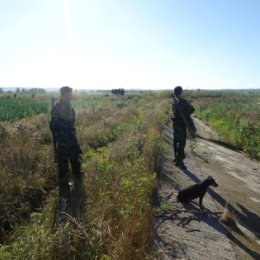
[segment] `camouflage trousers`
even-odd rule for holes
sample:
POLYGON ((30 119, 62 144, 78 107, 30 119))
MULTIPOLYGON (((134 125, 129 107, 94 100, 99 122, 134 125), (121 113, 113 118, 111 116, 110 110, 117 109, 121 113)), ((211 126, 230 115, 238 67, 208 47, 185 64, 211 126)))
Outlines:
POLYGON ((175 125, 173 125, 173 146, 175 158, 177 164, 182 164, 184 159, 185 159, 185 150, 187 134, 186 133, 186 127, 175 125))
POLYGON ((59 187, 60 197, 62 198, 66 198, 68 197, 70 192, 69 181, 69 165, 71 166, 72 174, 74 177, 74 181, 78 182, 82 179, 81 164, 80 152, 79 151, 78 146, 75 145, 75 148, 73 145, 69 146, 65 144, 62 143, 58 145, 57 154, 58 171, 59 187))

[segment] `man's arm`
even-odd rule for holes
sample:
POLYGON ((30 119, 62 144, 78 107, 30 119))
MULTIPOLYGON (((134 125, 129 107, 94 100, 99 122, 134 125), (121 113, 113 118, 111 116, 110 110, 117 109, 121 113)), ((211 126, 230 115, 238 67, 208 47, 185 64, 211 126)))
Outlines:
POLYGON ((195 108, 187 101, 186 102, 185 117, 186 117, 188 129, 192 136, 195 137, 196 129, 195 125, 192 118, 191 119, 191 114, 195 112, 195 108))
POLYGON ((185 99, 184 110, 184 114, 188 116, 192 115, 191 114, 195 112, 195 108, 186 100, 185 99))

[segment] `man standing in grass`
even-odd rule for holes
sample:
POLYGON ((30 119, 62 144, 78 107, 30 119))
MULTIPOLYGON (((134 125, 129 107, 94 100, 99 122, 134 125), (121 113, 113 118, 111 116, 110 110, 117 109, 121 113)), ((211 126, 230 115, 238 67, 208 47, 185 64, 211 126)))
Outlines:
POLYGON ((82 152, 76 136, 75 119, 75 112, 71 105, 72 95, 72 88, 65 86, 60 88, 61 96, 60 101, 56 103, 51 112, 50 128, 53 136, 54 146, 55 147, 56 159, 58 166, 59 188, 59 196, 60 200, 65 200, 69 201, 71 198, 69 180, 69 163, 70 163, 72 171, 74 178, 74 190, 76 191, 81 189, 82 180, 83 174, 81 171, 81 160, 80 156, 82 152))
POLYGON ((183 90, 181 86, 178 86, 174 88, 174 93, 173 98, 174 100, 172 106, 173 116, 172 121, 173 119, 173 146, 175 157, 175 165, 176 167, 180 167, 182 169, 186 169, 186 167, 183 162, 185 158, 185 149, 187 134, 186 132, 188 128, 194 132, 196 131, 196 129, 191 118, 191 114, 195 111, 194 107, 185 99, 181 96, 183 90))

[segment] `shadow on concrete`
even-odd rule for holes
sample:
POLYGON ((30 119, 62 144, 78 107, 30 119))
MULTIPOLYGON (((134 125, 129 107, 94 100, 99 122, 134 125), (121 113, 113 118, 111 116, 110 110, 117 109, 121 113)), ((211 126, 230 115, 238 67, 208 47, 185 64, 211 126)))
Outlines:
MULTIPOLYGON (((224 209, 224 207, 228 207, 229 211, 230 211, 237 216, 236 217, 244 223, 257 223, 258 226, 260 222, 260 218, 255 213, 251 212, 243 206, 239 204, 238 205, 241 209, 243 213, 242 213, 235 208, 229 203, 221 196, 213 190, 210 188, 208 188, 208 192, 224 209)), ((213 217, 209 218, 205 213, 204 217, 203 215, 199 215, 197 221, 204 221, 211 226, 217 230, 223 233, 223 228, 225 231, 224 235, 225 234, 228 238, 242 249, 248 254, 255 259, 260 259, 260 254, 252 250, 245 245, 230 233, 228 229, 218 221, 218 219, 215 215, 215 220, 211 213, 210 215, 213 217)), ((188 170, 180 170, 184 173, 196 183, 200 183, 202 180, 199 179, 195 174, 188 170)), ((250 231, 254 232, 250 227, 250 231)), ((257 228, 254 225, 253 229, 257 228)), ((245 227, 248 229, 248 226, 245 227)))
POLYGON ((256 235, 259 239, 260 237, 260 218, 259 216, 242 205, 238 203, 237 204, 239 208, 240 208, 242 213, 240 213, 239 219, 241 219, 243 223, 240 223, 242 226, 244 222, 248 223, 249 224, 244 227, 246 228, 250 227, 250 231, 256 235))

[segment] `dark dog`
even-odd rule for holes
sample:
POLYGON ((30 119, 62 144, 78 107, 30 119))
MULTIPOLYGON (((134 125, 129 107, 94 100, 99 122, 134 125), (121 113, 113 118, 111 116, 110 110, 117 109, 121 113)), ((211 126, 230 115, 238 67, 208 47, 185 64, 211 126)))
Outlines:
POLYGON ((208 187, 211 186, 217 187, 218 185, 215 181, 210 175, 208 178, 203 181, 199 184, 192 185, 180 191, 177 196, 177 201, 180 202, 187 202, 197 198, 199 198, 199 204, 200 208, 203 208, 202 201, 204 196, 206 192, 208 187))

